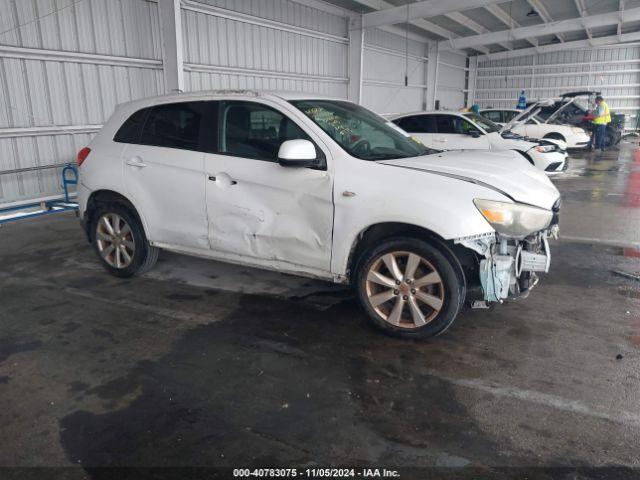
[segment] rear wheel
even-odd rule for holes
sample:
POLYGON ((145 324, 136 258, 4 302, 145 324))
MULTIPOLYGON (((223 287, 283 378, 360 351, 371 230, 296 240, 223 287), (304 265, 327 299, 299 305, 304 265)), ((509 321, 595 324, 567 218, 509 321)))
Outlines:
POLYGON ((605 136, 604 140, 605 148, 609 148, 615 146, 617 143, 617 137, 618 137, 615 131, 611 129, 607 128, 605 132, 605 136))
POLYGON ((119 277, 130 277, 144 273, 155 265, 159 253, 159 249, 150 245, 146 237, 139 219, 124 206, 117 203, 100 205, 94 213, 92 221, 92 243, 104 268, 112 274, 119 277))
POLYGON ((440 334, 449 327, 462 307, 465 291, 464 282, 458 269, 441 250, 421 239, 388 239, 362 256, 356 269, 355 285, 359 299, 373 324, 387 333, 403 337, 430 337, 440 334))

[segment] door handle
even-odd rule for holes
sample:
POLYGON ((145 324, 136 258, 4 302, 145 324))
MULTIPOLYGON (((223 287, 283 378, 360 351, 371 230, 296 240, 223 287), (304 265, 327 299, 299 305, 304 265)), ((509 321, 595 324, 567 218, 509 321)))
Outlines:
MULTIPOLYGON (((208 176, 208 180, 215 182, 217 181, 217 180, 216 176, 210 175, 208 176)), ((228 184, 232 186, 237 184, 238 182, 234 180, 230 179, 228 182, 228 184)))
POLYGON ((134 157, 129 158, 126 162, 127 165, 135 167, 142 168, 148 166, 143 161, 141 157, 137 156, 132 156, 134 157))
POLYGON ((437 138, 433 140, 436 140, 434 141, 441 142, 447 142, 447 139, 443 138, 437 138))

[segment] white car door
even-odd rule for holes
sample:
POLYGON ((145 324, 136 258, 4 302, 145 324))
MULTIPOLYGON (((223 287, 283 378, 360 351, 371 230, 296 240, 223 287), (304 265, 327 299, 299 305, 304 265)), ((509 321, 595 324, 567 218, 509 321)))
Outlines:
MULTIPOLYGON (((131 120, 137 115, 144 115, 144 128, 124 149, 122 154, 125 183, 128 196, 138 210, 144 221, 151 241, 166 244, 202 249, 208 248, 207 221, 205 210, 205 187, 203 167, 203 155, 200 143, 200 132, 206 122, 206 102, 182 102, 154 106, 132 115, 131 120)), ((128 126, 127 121, 121 130, 128 126)))
MULTIPOLYGON (((332 176, 326 168, 308 168, 282 167, 277 160, 278 147, 287 139, 312 139, 298 124, 275 106, 263 102, 238 100, 218 102, 217 131, 210 132, 217 137, 216 153, 205 154, 204 160, 206 176, 206 205, 209 223, 210 248, 222 257, 284 269, 330 271, 334 207, 332 176)), ((316 146, 320 158, 325 155, 316 146)))
POLYGON ((450 114, 433 114, 437 132, 434 136, 434 148, 448 150, 481 150, 490 148, 488 139, 485 134, 469 121, 459 116, 450 114), (474 131, 478 134, 472 135, 474 131))

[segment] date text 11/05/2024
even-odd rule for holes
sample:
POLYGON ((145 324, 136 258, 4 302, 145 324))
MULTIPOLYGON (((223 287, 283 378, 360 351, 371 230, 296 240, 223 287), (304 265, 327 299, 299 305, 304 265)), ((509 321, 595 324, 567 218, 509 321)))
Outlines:
POLYGON ((282 468, 264 468, 260 469, 234 469, 233 474, 234 478, 252 478, 256 477, 261 478, 325 478, 400 478, 400 473, 396 470, 381 468, 362 468, 358 469, 348 468, 312 468, 308 469, 282 468))

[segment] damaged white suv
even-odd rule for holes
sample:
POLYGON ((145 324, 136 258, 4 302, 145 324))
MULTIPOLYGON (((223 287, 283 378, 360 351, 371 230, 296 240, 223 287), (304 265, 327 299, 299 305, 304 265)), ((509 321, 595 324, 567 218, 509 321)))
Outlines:
POLYGON ((373 323, 387 332, 406 337, 432 336, 441 333, 452 323, 466 299, 489 303, 526 295, 537 280, 536 272, 547 272, 550 258, 547 237, 556 232, 559 193, 543 173, 512 152, 438 152, 430 150, 392 123, 356 104, 313 96, 241 91, 216 91, 151 98, 121 105, 88 147, 77 156, 80 169, 79 201, 83 226, 103 266, 113 274, 125 278, 148 270, 155 262, 161 249, 345 283, 352 282, 360 302, 373 323))

